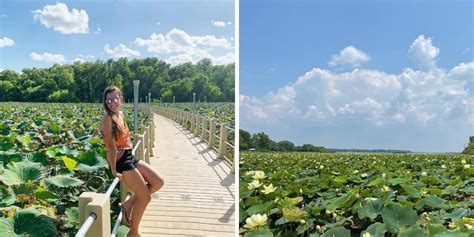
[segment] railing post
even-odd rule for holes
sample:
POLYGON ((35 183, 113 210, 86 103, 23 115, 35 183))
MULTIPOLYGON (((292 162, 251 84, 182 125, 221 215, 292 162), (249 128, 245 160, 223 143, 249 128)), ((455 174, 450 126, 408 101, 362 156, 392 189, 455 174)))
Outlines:
MULTIPOLYGON (((149 145, 148 145, 150 149, 150 156, 153 157, 154 157, 154 149, 153 151, 154 144, 155 128, 154 123, 155 122, 151 121, 150 126, 150 134, 149 145)), ((153 115, 152 116, 153 118, 153 115)))
POLYGON ((91 192, 83 192, 79 197, 78 203, 79 207, 79 226, 82 226, 85 221, 87 218, 89 213, 86 213, 86 206, 93 200, 97 193, 91 192))
POLYGON ((150 133, 149 135, 150 130, 150 126, 148 125, 145 130, 146 131, 145 134, 143 144, 144 144, 144 148, 146 148, 145 156, 144 156, 146 164, 150 164, 150 150, 149 143, 150 133))
POLYGON ((201 116, 199 115, 195 115, 197 116, 196 119, 196 127, 194 133, 196 136, 199 136, 199 130, 201 123, 201 116))
POLYGON ((209 138, 208 148, 211 149, 212 149, 215 143, 215 136, 214 134, 216 130, 216 125, 215 120, 216 119, 212 118, 210 120, 209 138))
POLYGON ((227 139, 227 131, 226 124, 224 123, 222 123, 220 127, 220 143, 218 155, 218 158, 223 158, 225 155, 227 147, 226 143, 227 139))
POLYGON ((89 230, 85 236, 88 237, 101 237, 110 236, 111 231, 110 212, 110 199, 108 195, 104 193, 96 193, 91 202, 88 203, 85 209, 86 216, 87 214, 93 212, 97 215, 96 219, 91 226, 89 230))
POLYGON ((203 141, 207 140, 206 139, 205 135, 207 125, 206 127, 207 120, 206 122, 206 117, 202 116, 201 124, 202 128, 201 135, 203 141))
POLYGON ((192 132, 194 128, 195 123, 194 114, 190 113, 190 118, 191 126, 189 130, 192 132))

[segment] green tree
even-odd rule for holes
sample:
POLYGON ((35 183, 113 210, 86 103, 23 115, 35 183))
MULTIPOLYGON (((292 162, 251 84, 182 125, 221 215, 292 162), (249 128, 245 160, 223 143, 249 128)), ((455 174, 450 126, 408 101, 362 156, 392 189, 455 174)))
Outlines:
POLYGON ((242 129, 239 129, 239 145, 240 150, 247 150, 253 147, 252 141, 251 138, 251 134, 248 132, 242 129))
POLYGON ((295 145, 291 141, 283 140, 285 141, 281 141, 277 143, 278 149, 280 151, 294 151, 295 149, 295 145))

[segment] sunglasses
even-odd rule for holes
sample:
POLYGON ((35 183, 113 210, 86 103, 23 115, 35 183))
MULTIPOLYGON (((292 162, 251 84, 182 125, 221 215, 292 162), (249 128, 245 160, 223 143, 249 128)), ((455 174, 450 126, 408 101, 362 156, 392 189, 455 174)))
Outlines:
POLYGON ((118 104, 120 100, 119 97, 115 97, 111 99, 106 99, 105 102, 107 105, 112 103, 113 102, 116 104, 118 104))

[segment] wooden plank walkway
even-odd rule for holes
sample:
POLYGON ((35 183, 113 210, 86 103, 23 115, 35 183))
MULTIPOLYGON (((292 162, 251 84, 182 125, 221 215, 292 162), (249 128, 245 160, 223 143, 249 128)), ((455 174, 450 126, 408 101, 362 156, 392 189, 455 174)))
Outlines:
POLYGON ((156 134, 154 157, 150 157, 150 163, 165 180, 165 185, 159 192, 154 195, 151 202, 146 210, 142 220, 140 230, 143 236, 235 236, 235 190, 235 176, 230 171, 230 167, 222 160, 216 159, 216 153, 212 150, 207 149, 207 144, 170 119, 155 114, 156 134))

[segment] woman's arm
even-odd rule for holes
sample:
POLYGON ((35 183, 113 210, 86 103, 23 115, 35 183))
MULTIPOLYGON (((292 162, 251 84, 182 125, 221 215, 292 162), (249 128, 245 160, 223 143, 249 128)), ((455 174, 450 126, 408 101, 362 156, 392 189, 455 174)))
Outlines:
POLYGON ((104 142, 107 152, 107 159, 114 177, 119 177, 119 179, 121 175, 116 172, 116 162, 117 150, 115 146, 115 140, 113 139, 112 126, 112 120, 111 116, 107 115, 102 119, 102 129, 104 136, 104 142))

